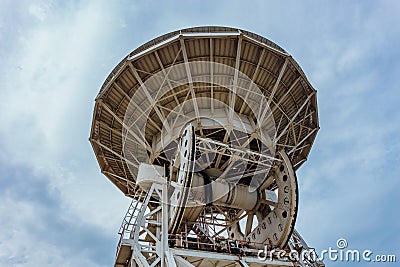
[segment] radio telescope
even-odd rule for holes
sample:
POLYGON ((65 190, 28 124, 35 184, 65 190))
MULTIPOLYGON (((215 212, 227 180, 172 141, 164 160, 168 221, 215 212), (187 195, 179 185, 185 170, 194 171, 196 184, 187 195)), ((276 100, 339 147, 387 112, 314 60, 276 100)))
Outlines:
POLYGON ((171 32, 148 42, 127 55, 112 71, 104 83, 96 99, 90 136, 90 141, 103 174, 132 201, 121 226, 115 266, 324 266, 321 261, 277 255, 272 250, 296 251, 300 254, 310 248, 294 228, 298 209, 298 186, 296 171, 306 161, 319 128, 316 92, 295 60, 283 49, 268 39, 247 31, 225 27, 195 27, 171 32))

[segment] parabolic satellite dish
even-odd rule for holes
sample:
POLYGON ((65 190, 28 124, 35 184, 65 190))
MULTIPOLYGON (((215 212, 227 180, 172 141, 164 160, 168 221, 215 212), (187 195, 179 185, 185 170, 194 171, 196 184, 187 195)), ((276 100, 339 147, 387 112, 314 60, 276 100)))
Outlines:
MULTIPOLYGON (((306 160, 319 128, 317 108, 316 92, 295 60, 283 49, 268 39, 247 31, 224 27, 197 27, 175 31, 156 38, 134 50, 115 67, 104 83, 96 99, 90 138, 91 143, 103 174, 133 201, 123 225, 121 235, 128 231, 131 239, 154 246, 195 248, 224 253, 223 245, 234 241, 241 250, 261 249, 266 245, 273 247, 286 248, 294 230, 298 204, 298 192, 296 171, 306 160), (168 243, 158 243, 157 239, 167 238, 168 243), (159 222, 153 225, 148 220, 159 222)), ((146 262, 153 266, 164 263, 162 252, 137 252, 131 247, 136 261, 146 262)))

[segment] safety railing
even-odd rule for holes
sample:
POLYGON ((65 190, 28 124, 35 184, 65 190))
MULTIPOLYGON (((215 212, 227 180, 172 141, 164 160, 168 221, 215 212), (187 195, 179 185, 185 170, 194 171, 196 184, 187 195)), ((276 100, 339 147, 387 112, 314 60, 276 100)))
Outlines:
MULTIPOLYGON (((227 238, 221 237, 214 237, 203 235, 197 235, 193 236, 182 234, 171 235, 169 237, 169 246, 172 247, 205 251, 225 253, 244 256, 257 256, 260 251, 260 247, 264 248, 263 249, 263 254, 265 250, 266 252, 273 251, 273 246, 255 242, 244 240, 235 240, 227 238)), ((287 250, 289 255, 290 250, 287 250)))

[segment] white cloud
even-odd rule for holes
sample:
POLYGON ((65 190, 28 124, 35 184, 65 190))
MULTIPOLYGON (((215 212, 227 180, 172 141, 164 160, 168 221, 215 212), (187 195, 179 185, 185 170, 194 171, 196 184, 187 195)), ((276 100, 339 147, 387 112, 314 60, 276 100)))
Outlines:
MULTIPOLYGON (((63 211, 62 218, 66 222, 91 225, 99 231, 106 232, 118 239, 116 232, 129 201, 109 182, 100 174, 88 141, 90 123, 94 99, 105 76, 98 66, 104 60, 97 53, 102 51, 96 49, 102 41, 104 32, 110 31, 107 6, 89 2, 73 8, 67 12, 56 7, 33 4, 27 8, 34 18, 40 20, 39 24, 27 25, 19 40, 17 52, 13 56, 13 62, 2 70, 0 97, 2 101, 0 120, 1 149, 0 158, 3 163, 26 166, 34 172, 33 176, 37 182, 45 182, 50 193, 59 195, 63 211)), ((26 250, 26 263, 20 263, 24 266, 81 266, 86 264, 73 259, 66 260, 69 256, 52 245, 41 242, 28 234, 22 221, 18 221, 14 224, 23 228, 16 233, 11 243, 4 243, 4 250, 26 250), (50 253, 51 257, 43 257, 43 253, 50 253), (27 241, 26 236, 33 238, 27 241)), ((17 208, 21 210, 24 220, 38 220, 38 217, 28 218, 29 213, 36 209, 27 202, 16 202, 17 208)), ((8 218, 19 219, 18 213, 11 212, 13 207, 3 202, 1 206, 7 209, 8 218)), ((10 179, 2 174, 0 179, 10 179)), ((79 259, 84 260, 84 251, 79 259)), ((8 266, 4 263, 0 262, 0 266, 8 266)), ((89 261, 87 266, 95 266, 89 261)), ((9 199, 8 202, 19 201, 9 199)))
MULTIPOLYGON (((0 218, 8 218, 0 221, 0 226, 2 230, 0 233, 0 260, 0 266, 92 266, 98 266, 96 263, 92 262, 87 252, 77 250, 77 254, 72 257, 67 252, 60 249, 64 246, 62 243, 58 244, 47 242, 49 236, 42 236, 42 238, 38 238, 34 236, 34 229, 32 225, 39 227, 47 225, 43 220, 43 212, 37 204, 28 200, 21 199, 17 200, 5 194, 0 199, 2 204, 0 207, 0 218)), ((48 235, 57 235, 57 233, 46 232, 46 229, 42 232, 48 235)))
MULTIPOLYGON (((394 105, 400 96, 397 91, 399 63, 395 60, 389 64, 393 69, 380 64, 379 59, 398 57, 399 31, 395 4, 346 4, 346 8, 334 8, 324 3, 297 3, 273 5, 268 3, 249 5, 228 2, 211 5, 190 6, 181 2, 156 6, 153 2, 117 3, 89 1, 82 3, 29 2, 18 6, 7 3, 5 10, 13 9, 17 21, 7 20, 0 28, 2 40, 7 33, 12 43, 0 55, 7 55, 7 60, 0 67, 0 97, 1 101, 0 124, 0 161, 6 164, 24 165, 33 170, 32 178, 45 183, 48 193, 57 196, 62 213, 58 219, 67 224, 89 225, 100 231, 114 235, 128 203, 117 189, 101 175, 87 139, 89 132, 94 98, 107 74, 125 54, 149 39, 170 30, 203 24, 213 24, 243 27, 277 41, 297 59, 318 91, 321 129, 309 160, 299 173, 301 191, 299 225, 310 244, 328 245, 337 234, 360 235, 365 243, 374 242, 367 235, 371 230, 380 231, 375 225, 381 223, 385 228, 394 222, 383 222, 376 218, 370 218, 371 210, 381 211, 393 207, 386 201, 399 198, 390 194, 397 183, 394 168, 398 171, 400 141, 396 134, 400 129, 394 105), (246 11, 253 16, 246 17, 246 11)), ((40 221, 41 217, 36 214, 38 206, 28 200, 16 200, 15 196, 1 197, 0 218, 9 218, 0 222, 1 229, 11 229, 0 233, 0 266, 95 266, 85 250, 74 258, 51 242, 41 241, 29 232, 28 221, 40 221), (13 255, 21 262, 8 263, 13 255)), ((9 178, 1 174, 0 182, 9 178)), ((5 17, 5 11, 0 11, 1 17, 5 17)))
POLYGON ((48 14, 48 13, 51 9, 51 5, 47 2, 41 2, 37 3, 31 3, 28 8, 28 10, 29 14, 33 16, 40 21, 44 21, 46 18, 48 14))

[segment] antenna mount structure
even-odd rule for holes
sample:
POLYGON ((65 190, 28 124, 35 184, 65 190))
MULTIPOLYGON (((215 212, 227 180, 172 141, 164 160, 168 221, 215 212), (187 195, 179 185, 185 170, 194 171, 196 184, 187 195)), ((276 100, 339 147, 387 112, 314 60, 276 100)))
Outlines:
POLYGON ((325 266, 322 262, 309 259, 293 259, 287 255, 282 257, 272 252, 294 250, 300 252, 310 249, 295 229, 299 197, 296 172, 307 159, 319 128, 316 92, 295 60, 283 49, 268 39, 247 31, 225 27, 195 27, 171 32, 142 45, 127 56, 114 68, 104 83, 96 99, 90 136, 90 141, 103 174, 132 201, 121 226, 115 266, 121 267, 134 266, 306 266, 325 266))

